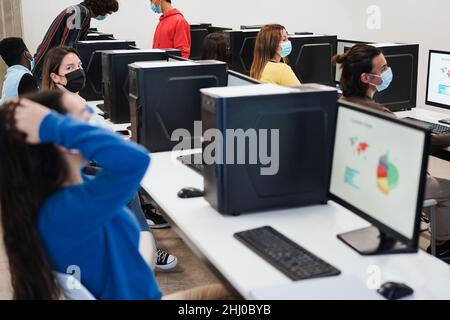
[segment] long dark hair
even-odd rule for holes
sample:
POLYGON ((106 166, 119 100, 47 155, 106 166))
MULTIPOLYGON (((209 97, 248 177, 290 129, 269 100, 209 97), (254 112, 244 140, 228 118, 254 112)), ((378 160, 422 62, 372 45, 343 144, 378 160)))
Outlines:
POLYGON ((269 25, 266 25, 262 27, 257 36, 254 53, 253 62, 251 67, 250 76, 260 81, 260 79, 265 67, 270 60, 274 58, 277 52, 279 46, 282 39, 282 33, 285 28, 284 26, 277 24, 273 24, 269 25))
MULTIPOLYGON (((0 107, 0 208, 5 246, 9 261, 12 285, 14 292, 14 299, 22 300, 35 299, 58 299, 60 295, 60 289, 54 277, 52 268, 39 236, 37 226, 40 209, 44 201, 52 194, 60 188, 68 175, 68 168, 61 154, 54 145, 50 144, 31 145, 26 143, 24 135, 15 129, 14 115, 17 103, 10 101, 0 107)), ((42 99, 42 95, 28 97, 34 101, 42 99)))
POLYGON ((42 75, 41 91, 45 91, 58 89, 58 88, 51 78, 51 74, 54 73, 59 75, 59 69, 63 60, 68 54, 72 53, 76 55, 80 58, 78 51, 70 47, 64 46, 59 46, 50 50, 47 54, 45 59, 43 68, 42 75))
POLYGON ((201 60, 216 60, 226 62, 229 67, 231 62, 230 59, 229 40, 226 35, 222 32, 214 32, 205 37, 203 42, 202 49, 201 60))
POLYGON ((340 81, 340 86, 344 96, 347 97, 364 97, 366 96, 369 85, 361 81, 361 75, 364 73, 371 73, 373 68, 373 59, 383 53, 380 49, 373 46, 362 44, 357 44, 344 54, 339 54, 333 57, 333 62, 341 64, 342 75, 340 81))

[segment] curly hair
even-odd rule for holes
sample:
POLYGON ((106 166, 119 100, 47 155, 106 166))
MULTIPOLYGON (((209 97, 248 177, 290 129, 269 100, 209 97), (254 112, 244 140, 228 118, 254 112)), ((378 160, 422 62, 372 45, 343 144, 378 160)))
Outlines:
POLYGON ((116 12, 119 10, 119 4, 117 0, 85 0, 84 3, 89 9, 93 12, 94 16, 102 16, 116 12))

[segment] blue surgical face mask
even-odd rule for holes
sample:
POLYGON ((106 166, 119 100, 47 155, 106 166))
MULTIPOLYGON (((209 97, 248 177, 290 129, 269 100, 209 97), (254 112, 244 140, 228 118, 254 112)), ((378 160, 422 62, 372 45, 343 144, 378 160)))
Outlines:
POLYGON ((35 58, 33 58, 31 62, 31 70, 33 70, 35 66, 35 58))
POLYGON ((158 6, 153 3, 152 2, 151 7, 152 11, 157 14, 161 14, 162 12, 161 6, 158 6))
POLYGON ((104 128, 105 124, 103 118, 100 116, 96 114, 92 114, 89 120, 89 124, 92 126, 100 128, 104 128))
POLYGON ((283 58, 284 58, 290 55, 292 51, 292 45, 291 41, 287 40, 287 41, 281 43, 280 45, 281 49, 282 50, 277 53, 283 58))
POLYGON ((102 21, 106 19, 107 17, 107 15, 100 15, 95 18, 95 19, 99 21, 102 21))
POLYGON ((393 72, 391 68, 389 68, 383 72, 380 76, 378 75, 371 75, 373 76, 381 78, 382 81, 383 82, 379 85, 371 84, 376 87, 377 91, 380 92, 386 90, 390 85, 393 79, 393 72))

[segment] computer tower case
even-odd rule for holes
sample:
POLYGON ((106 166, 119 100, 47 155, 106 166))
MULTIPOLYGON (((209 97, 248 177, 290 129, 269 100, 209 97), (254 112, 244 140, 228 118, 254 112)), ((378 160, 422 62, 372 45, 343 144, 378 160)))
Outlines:
POLYGON ((104 108, 105 113, 108 114, 113 123, 126 123, 130 122, 129 93, 129 72, 128 65, 135 62, 142 61, 167 61, 169 54, 174 55, 181 56, 181 51, 173 49, 164 50, 156 49, 148 50, 110 50, 102 52, 103 80, 104 108))
POLYGON ((337 89, 317 84, 306 85, 299 88, 287 88, 274 85, 263 84, 243 87, 211 88, 202 90, 202 112, 203 130, 216 129, 222 133, 223 138, 218 140, 214 155, 222 155, 222 160, 212 164, 205 159, 213 147, 205 135, 203 144, 205 200, 220 213, 228 215, 235 215, 253 212, 326 203, 328 199, 330 172, 337 113, 337 89), (237 138, 227 135, 227 130, 243 130, 250 138, 254 131, 258 139, 258 147, 259 161, 251 162, 250 150, 251 146, 250 139, 245 140, 245 164, 239 164, 236 155, 244 149, 237 138), (270 166, 262 161, 263 148, 273 158, 270 166), (272 140, 272 133, 279 131, 278 152, 276 147, 277 139, 272 140), (268 175, 261 170, 272 166, 272 173, 268 175), (226 160, 231 150, 231 162, 226 160), (278 171, 276 166, 278 153, 278 171))
POLYGON ((212 87, 227 86, 227 67, 224 62, 214 61, 174 61, 170 62, 138 62, 130 65, 130 107, 131 121, 133 140, 147 147, 152 152, 171 151, 180 141, 172 141, 172 133, 178 129, 184 129, 189 132, 191 145, 200 143, 201 137, 201 131, 197 136, 194 130, 194 121, 201 121, 201 106, 200 89, 212 87))

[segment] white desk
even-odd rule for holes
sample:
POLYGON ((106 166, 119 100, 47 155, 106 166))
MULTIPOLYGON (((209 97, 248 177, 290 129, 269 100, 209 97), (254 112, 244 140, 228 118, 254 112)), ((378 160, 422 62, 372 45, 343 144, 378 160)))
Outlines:
POLYGON ((380 297, 365 285, 370 276, 370 266, 379 266, 381 273, 381 282, 392 281, 404 282, 416 290, 413 299, 450 299, 450 267, 446 264, 422 251, 416 254, 410 254, 390 256, 362 257, 336 238, 337 234, 368 226, 368 223, 336 203, 330 202, 329 205, 267 212, 236 217, 224 216, 218 213, 202 198, 184 200, 177 197, 178 191, 185 187, 203 188, 203 177, 175 160, 177 153, 154 153, 149 170, 141 185, 164 211, 178 233, 191 247, 198 254, 209 263, 246 299, 304 299, 308 297, 328 299, 376 299, 380 297), (270 225, 304 247, 342 271, 342 275, 337 278, 304 281, 295 283, 234 238, 234 233, 266 225, 270 225), (341 284, 342 291, 331 289, 341 284))

